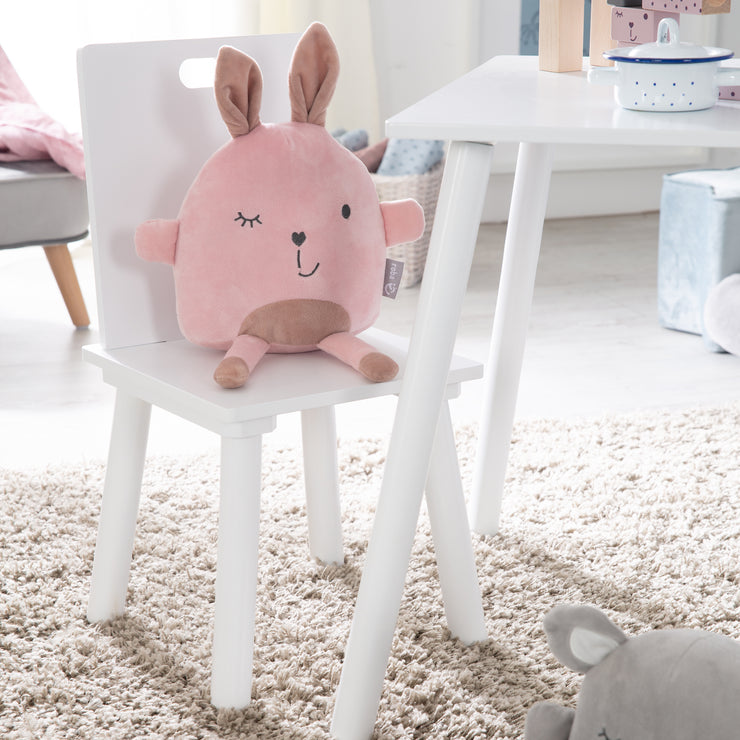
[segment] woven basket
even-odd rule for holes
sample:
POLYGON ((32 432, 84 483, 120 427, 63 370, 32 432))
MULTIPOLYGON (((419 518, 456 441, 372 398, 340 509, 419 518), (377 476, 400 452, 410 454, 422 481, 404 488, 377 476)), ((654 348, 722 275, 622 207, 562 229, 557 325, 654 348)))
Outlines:
POLYGON ((425 228, 421 237, 415 241, 393 246, 387 250, 388 258, 405 262, 400 287, 409 287, 419 282, 423 274, 445 162, 440 162, 425 173, 420 175, 386 176, 372 174, 378 196, 381 201, 395 200, 409 198, 417 200, 423 208, 425 219, 425 228))

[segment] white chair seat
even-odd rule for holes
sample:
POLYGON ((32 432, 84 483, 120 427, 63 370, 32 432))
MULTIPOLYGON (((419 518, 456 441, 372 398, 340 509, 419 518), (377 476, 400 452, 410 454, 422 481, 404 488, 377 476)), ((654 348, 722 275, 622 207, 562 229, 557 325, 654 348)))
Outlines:
MULTIPOLYGON (((394 380, 379 384, 368 381, 347 365, 320 351, 289 355, 268 354, 244 387, 235 391, 224 390, 213 381, 212 373, 223 353, 202 348, 181 340, 108 350, 99 345, 86 346, 83 351, 88 361, 102 368, 104 380, 111 385, 126 388, 140 398, 220 434, 231 436, 243 434, 242 425, 281 414, 399 393, 403 378, 408 340, 374 328, 359 335, 379 350, 391 356, 399 365, 399 374, 394 380)), ((457 396, 460 382, 482 378, 482 365, 455 355, 450 368, 448 397, 457 396)))

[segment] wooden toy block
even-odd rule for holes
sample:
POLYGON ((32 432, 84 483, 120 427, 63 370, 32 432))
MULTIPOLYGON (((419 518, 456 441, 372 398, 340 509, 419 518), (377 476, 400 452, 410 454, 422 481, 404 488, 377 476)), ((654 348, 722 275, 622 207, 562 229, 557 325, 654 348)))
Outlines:
POLYGON ((707 15, 710 14, 729 13, 731 9, 731 0, 642 0, 642 7, 646 9, 650 9, 675 12, 698 15, 703 14, 707 15))
POLYGON ((650 43, 655 41, 657 37, 657 28, 660 21, 665 18, 673 18, 678 21, 679 17, 678 13, 627 7, 612 7, 611 12, 611 32, 612 38, 618 41, 636 44, 650 43))
POLYGON ((614 66, 614 61, 603 58, 603 52, 615 47, 616 43, 613 39, 611 33, 611 7, 608 0, 592 0, 590 34, 590 65, 595 66, 614 66))
POLYGON ((583 0, 541 0, 539 20, 539 69, 544 71, 561 72, 580 71, 583 66, 583 48, 584 4, 583 0))

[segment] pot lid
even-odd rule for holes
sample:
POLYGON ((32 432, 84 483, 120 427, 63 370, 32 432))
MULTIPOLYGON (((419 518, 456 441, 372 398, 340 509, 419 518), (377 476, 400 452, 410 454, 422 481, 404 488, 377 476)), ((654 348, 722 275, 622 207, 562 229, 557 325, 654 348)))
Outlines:
POLYGON ((727 49, 712 47, 707 47, 680 41, 679 23, 672 18, 663 18, 658 25, 658 37, 656 42, 645 44, 630 48, 626 47, 603 52, 605 58, 617 61, 655 63, 676 63, 721 61, 733 57, 734 53, 727 49))

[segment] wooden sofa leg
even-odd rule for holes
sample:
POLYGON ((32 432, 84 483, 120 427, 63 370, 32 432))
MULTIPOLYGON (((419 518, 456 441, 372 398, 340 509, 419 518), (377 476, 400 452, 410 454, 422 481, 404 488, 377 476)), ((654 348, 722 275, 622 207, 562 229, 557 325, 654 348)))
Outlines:
POLYGON ((67 244, 44 246, 44 251, 59 288, 73 324, 79 328, 87 327, 90 323, 88 314, 67 244))

